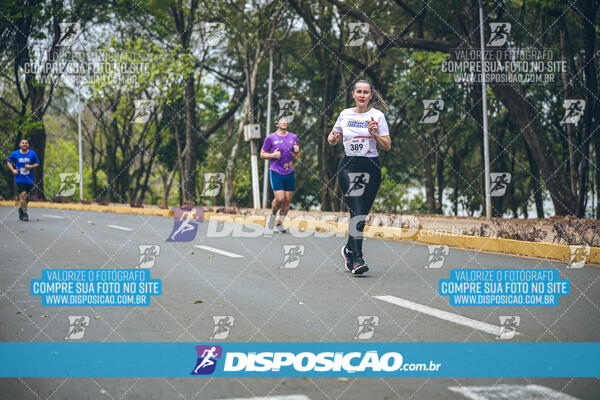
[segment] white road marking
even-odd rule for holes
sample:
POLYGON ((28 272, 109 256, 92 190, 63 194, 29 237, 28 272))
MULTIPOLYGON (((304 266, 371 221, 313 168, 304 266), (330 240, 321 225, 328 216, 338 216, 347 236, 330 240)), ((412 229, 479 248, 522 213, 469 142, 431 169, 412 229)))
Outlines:
POLYGON ((293 394, 291 395, 269 396, 254 397, 244 398, 236 398, 222 399, 225 400, 310 400, 310 398, 304 395, 298 394, 293 394))
POLYGON ((456 386, 448 387, 449 390, 458 393, 471 400, 494 400, 498 399, 509 400, 533 400, 542 399, 565 400, 580 400, 574 397, 547 387, 538 385, 519 385, 499 384, 492 386, 456 386))
MULTIPOLYGON (((375 296, 373 297, 396 305, 416 311, 448 321, 475 329, 498 336, 502 328, 498 325, 494 325, 479 321, 456 314, 426 306, 393 296, 387 295, 385 296, 375 296)), ((518 335, 518 332, 514 333, 518 335)))
POLYGON ((107 226, 112 228, 127 231, 131 231, 134 229, 130 228, 117 225, 109 225, 111 224, 107 225, 107 226))
POLYGON ((244 256, 237 254, 233 253, 223 250, 218 249, 213 247, 201 245, 195 245, 194 247, 213 252, 219 254, 227 256, 233 258, 241 258, 244 256))
POLYGON ((59 219, 64 219, 64 217, 62 216, 54 215, 50 215, 44 214, 42 215, 43 217, 59 219))

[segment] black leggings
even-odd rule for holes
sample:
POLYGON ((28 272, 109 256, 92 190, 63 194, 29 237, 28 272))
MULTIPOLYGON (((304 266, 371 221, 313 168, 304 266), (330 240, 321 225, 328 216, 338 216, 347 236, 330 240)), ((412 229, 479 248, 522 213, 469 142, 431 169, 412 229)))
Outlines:
POLYGON ((348 225, 349 231, 349 236, 347 245, 348 249, 362 255, 362 245, 363 237, 362 233, 364 229, 367 216, 372 206, 381 182, 381 173, 378 157, 344 156, 339 165, 337 174, 340 186, 343 193, 345 202, 350 212, 350 220, 348 225))

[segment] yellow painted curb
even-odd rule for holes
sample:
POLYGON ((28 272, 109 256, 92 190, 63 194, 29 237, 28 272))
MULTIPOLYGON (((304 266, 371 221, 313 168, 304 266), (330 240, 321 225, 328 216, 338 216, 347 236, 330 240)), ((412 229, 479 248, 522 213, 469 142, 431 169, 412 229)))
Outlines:
MULTIPOLYGON (((508 239, 472 236, 436 231, 431 235, 432 229, 411 229, 395 227, 378 227, 366 225, 365 230, 365 237, 378 239, 419 241, 419 243, 445 245, 483 251, 487 251, 526 256, 557 260, 568 262, 571 256, 570 246, 546 242, 531 242, 508 239)), ((91 205, 71 203, 29 202, 28 207, 117 213, 124 214, 159 216, 169 217, 174 215, 173 210, 137 208, 122 206, 113 206, 91 205)), ((286 221, 286 227, 311 232, 331 232, 339 236, 346 236, 348 229, 348 223, 329 220, 320 220, 288 217, 286 221)), ((206 212, 203 219, 246 225, 253 225, 266 226, 267 216, 250 215, 246 216, 241 215, 210 212, 206 212)), ((585 259, 590 263, 600 263, 600 248, 590 246, 590 253, 585 259)), ((0 206, 18 206, 17 201, 0 201, 0 206)))
MULTIPOLYGON (((67 203, 41 202, 29 202, 27 207, 36 208, 63 209, 67 210, 84 211, 104 212, 111 213, 135 215, 164 216, 173 216, 174 214, 172 210, 166 209, 151 209, 122 206, 108 206, 93 204, 67 203)), ((18 201, 0 201, 0 206, 18 206, 18 201)))
MULTIPOLYGON (((365 237, 369 238, 395 240, 410 240, 426 244, 439 244, 482 251, 487 251, 526 256, 557 260, 569 262, 571 255, 570 246, 546 242, 531 242, 508 239, 462 235, 436 231, 431 235, 432 229, 413 229, 394 227, 377 227, 366 225, 365 230, 365 237)), ((303 231, 322 232, 333 232, 337 235, 346 236, 348 229, 347 223, 332 221, 322 221, 289 217, 286 221, 286 227, 303 231)), ((205 213, 205 219, 240 224, 266 226, 267 216, 241 216, 232 214, 212 213, 205 213)), ((600 263, 600 248, 590 247, 590 253, 585 259, 590 263, 600 263)))
MULTIPOLYGON (((471 249, 496 252, 549 259, 559 260, 565 262, 569 262, 571 257, 571 251, 569 246, 554 243, 544 242, 535 242, 521 241, 509 239, 460 235, 451 235, 436 237, 425 237, 418 235, 416 241, 431 244, 442 244, 455 247, 461 247, 471 249)), ((590 263, 600 263, 600 248, 594 247, 590 247, 590 254, 586 257, 586 261, 590 263)))

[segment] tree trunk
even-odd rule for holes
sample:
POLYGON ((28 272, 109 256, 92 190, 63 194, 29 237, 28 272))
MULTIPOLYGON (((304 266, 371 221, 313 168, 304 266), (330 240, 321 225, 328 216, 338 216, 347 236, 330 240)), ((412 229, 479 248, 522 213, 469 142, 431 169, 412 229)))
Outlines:
POLYGON ((110 134, 110 129, 117 132, 118 135, 118 127, 115 128, 116 120, 115 122, 114 117, 110 122, 110 126, 107 131, 107 132, 110 137, 106 137, 106 155, 107 153, 106 162, 107 186, 108 202, 114 202, 117 200, 115 194, 117 191, 116 185, 117 173, 117 150, 116 145, 113 140, 114 136, 110 134))
MULTIPOLYGON (((435 166, 436 170, 437 190, 437 198, 435 210, 435 213, 439 214, 443 214, 443 193, 445 184, 444 175, 445 159, 446 153, 443 154, 440 147, 440 142, 437 135, 435 136, 436 156, 436 161, 435 166)), ((440 125, 440 137, 445 139, 445 131, 443 125, 440 125)))
POLYGON ((538 122, 536 112, 533 107, 513 85, 492 85, 492 89, 497 98, 504 104, 507 109, 515 118, 523 136, 529 147, 552 199, 556 216, 575 214, 576 208, 576 200, 569 190, 565 191, 564 188, 571 187, 563 174, 557 172, 555 153, 545 130, 538 122))
POLYGON ((586 109, 584 113, 584 133, 580 146, 581 158, 578 170, 579 175, 577 203, 576 210, 576 216, 580 218, 585 217, 585 210, 588 188, 589 158, 593 135, 600 135, 598 131, 600 123, 600 105, 597 100, 599 94, 598 89, 598 78, 595 65, 595 48, 597 37, 597 31, 596 16, 599 5, 597 1, 587 0, 581 2, 581 8, 578 12, 581 16, 581 21, 583 28, 585 58, 584 71, 586 87, 586 109), (593 19, 592 24, 589 18, 593 19))
POLYGON ((91 156, 91 163, 92 169, 91 173, 92 177, 92 198, 93 200, 97 200, 98 190, 98 185, 97 172, 99 168, 98 167, 95 162, 96 158, 96 151, 92 142, 92 146, 90 146, 91 156))
MULTIPOLYGON (((496 156, 494 159, 494 163, 491 167, 493 172, 508 172, 506 164, 505 149, 503 145, 505 133, 505 127, 508 126, 508 118, 505 117, 502 125, 498 130, 497 139, 496 137, 497 146, 493 146, 496 156)), ((504 196, 495 196, 491 197, 492 209, 492 217, 496 217, 500 218, 503 217, 504 205, 504 196)), ((514 192, 514 186, 511 182, 507 191, 511 196, 514 192)), ((514 199, 511 199, 511 206, 514 215, 514 199)), ((514 165, 514 157, 513 161, 512 165, 514 165)))
POLYGON ((594 171, 595 175, 596 205, 595 203, 596 209, 595 219, 600 219, 600 134, 595 134, 595 155, 596 167, 594 171))
MULTIPOLYGON (((567 131, 568 148, 569 158, 570 188, 573 195, 575 197, 577 193, 576 170, 576 163, 574 150, 575 140, 572 124, 565 124, 567 131)), ((560 33, 561 53, 561 61, 566 64, 567 52, 565 40, 565 32, 561 29, 560 33)), ((563 68, 561 75, 563 86, 564 99, 569 99, 567 72, 567 68, 563 68)))
POLYGON ((530 187, 533 192, 535 203, 537 218, 544 218, 543 202, 542 191, 542 187, 539 176, 539 170, 536 163, 528 144, 524 139, 524 144, 528 161, 530 166, 531 178, 530 183, 530 187))
POLYGON ((244 102, 242 115, 240 119, 239 126, 232 138, 234 142, 230 155, 226 165, 225 178, 224 199, 225 207, 230 207, 234 204, 232 202, 233 194, 233 174, 234 164, 241 139, 243 130, 245 123, 245 119, 248 112, 249 105, 248 104, 248 98, 244 102))
POLYGON ((458 216, 458 206, 459 176, 458 172, 459 166, 459 158, 457 152, 457 147, 454 143, 453 150, 452 162, 453 168, 454 182, 453 195, 452 193, 453 199, 453 212, 454 216, 458 216))
POLYGON ((30 103, 33 116, 36 123, 35 127, 29 132, 30 147, 36 152, 40 161, 40 166, 34 170, 34 175, 35 179, 34 186, 30 195, 32 199, 45 200, 44 187, 43 183, 45 155, 46 135, 45 127, 43 121, 44 92, 45 88, 42 86, 34 86, 33 82, 28 80, 27 84, 30 95, 30 103))
POLYGON ((181 147, 180 131, 181 125, 179 119, 174 119, 174 133, 177 152, 178 156, 176 162, 179 175, 179 186, 178 186, 180 198, 180 205, 183 205, 185 200, 184 198, 183 181, 184 172, 184 168, 182 160, 187 153, 188 149, 186 146, 183 150, 181 147))
MULTIPOLYGON (((196 168, 197 160, 196 149, 198 141, 198 134, 196 116, 195 79, 195 70, 187 73, 184 77, 184 86, 183 90, 184 94, 185 110, 185 149, 188 149, 183 162, 183 170, 180 174, 181 187, 180 185, 181 200, 184 205, 190 205, 196 203, 196 168)), ((197 18, 198 0, 192 0, 188 3, 190 8, 184 10, 181 3, 174 5, 169 8, 169 13, 172 19, 183 52, 189 53, 190 49, 190 41, 193 28, 197 18)))
MULTIPOLYGON (((513 214, 513 218, 518 218, 518 208, 519 208, 516 202, 515 195, 515 185, 511 182, 512 183, 508 185, 508 191, 510 195, 511 211, 512 209, 513 214)), ((512 149, 511 160, 511 166, 510 170, 511 178, 514 177, 515 157, 515 147, 511 145, 512 149)), ((502 209, 501 212, 503 211, 502 209)), ((502 213, 501 216, 503 215, 502 213)))
POLYGON ((426 155, 431 147, 431 145, 427 146, 426 147, 427 143, 423 143, 419 146, 421 155, 424 161, 423 164, 424 169, 423 174, 424 184, 426 192, 426 197, 427 211, 429 215, 435 213, 435 186, 432 163, 427 159, 432 157, 426 155))
MULTIPOLYGON (((343 194, 341 194, 336 184, 337 178, 338 146, 330 146, 327 139, 329 133, 328 108, 322 113, 321 124, 321 137, 319 142, 320 154, 320 179, 323 186, 321 192, 321 206, 323 211, 335 211, 339 210, 340 204, 339 198, 343 203, 343 194)), ((328 69, 325 68, 323 99, 323 104, 328 105, 333 94, 334 88, 337 89, 333 78, 328 69)))
POLYGON ((435 212, 438 214, 443 214, 443 199, 444 183, 445 185, 444 178, 444 158, 439 151, 436 158, 437 188, 437 197, 436 208, 435 212))
POLYGON ((186 79, 185 83, 184 92, 186 115, 185 134, 186 146, 190 151, 187 152, 184 160, 183 177, 183 201, 184 205, 196 204, 196 175, 197 153, 196 151, 198 139, 198 133, 196 125, 196 109, 195 86, 195 79, 191 73, 186 79))

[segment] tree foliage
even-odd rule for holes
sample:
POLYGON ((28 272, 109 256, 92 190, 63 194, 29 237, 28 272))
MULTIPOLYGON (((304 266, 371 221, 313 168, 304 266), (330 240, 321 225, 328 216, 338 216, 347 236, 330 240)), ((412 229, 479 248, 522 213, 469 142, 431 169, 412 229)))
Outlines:
MULTIPOLYGON (((278 113, 280 100, 299 100, 300 107, 288 129, 299 136, 303 154, 296 164, 297 191, 294 208, 336 210, 344 208, 335 173, 342 151, 328 146, 325 139, 341 110, 353 106, 351 91, 356 79, 368 79, 390 106, 386 114, 392 138, 392 151, 381 155, 383 179, 375 211, 479 215, 485 212, 482 101, 481 85, 456 81, 441 67, 451 59, 453 49, 479 49, 478 1, 374 1, 310 0, 144 1, 116 0, 107 2, 77 1, 71 7, 60 2, 3 2, 1 8, 0 133, 3 153, 8 154, 22 135, 34 136, 34 148, 43 157, 46 170, 51 163, 71 168, 71 152, 61 160, 61 148, 68 148, 66 140, 76 140, 78 96, 86 104, 82 112, 86 193, 86 199, 132 203, 228 205, 252 206, 249 147, 240 134, 245 123, 259 123, 264 137, 266 133, 269 59, 272 52, 274 79, 272 117, 278 113), (22 68, 28 62, 54 53, 78 50, 130 55, 130 62, 145 65, 124 82, 120 63, 107 64, 87 85, 59 88, 22 68), (80 22, 83 30, 74 48, 58 48, 59 22, 80 22), (215 198, 202 197, 204 173, 225 173, 225 191, 215 198), (145 123, 132 124, 136 100, 154 100, 154 109, 145 123), (424 100, 443 100, 444 106, 436 123, 423 123, 424 100), (363 45, 348 46, 356 22, 368 25, 363 45)), ((483 2, 485 36, 491 35, 490 23, 511 23, 511 31, 502 49, 550 49, 566 69, 552 84, 490 83, 486 89, 491 172, 511 173, 511 181, 504 196, 492 198, 494 216, 547 216, 551 214, 600 217, 600 131, 600 110, 598 82, 598 0, 546 1, 483 2), (585 110, 578 125, 564 124, 565 99, 585 99, 585 110)), ((4 171, 0 179, 2 197, 13 196, 10 174, 4 171)))

